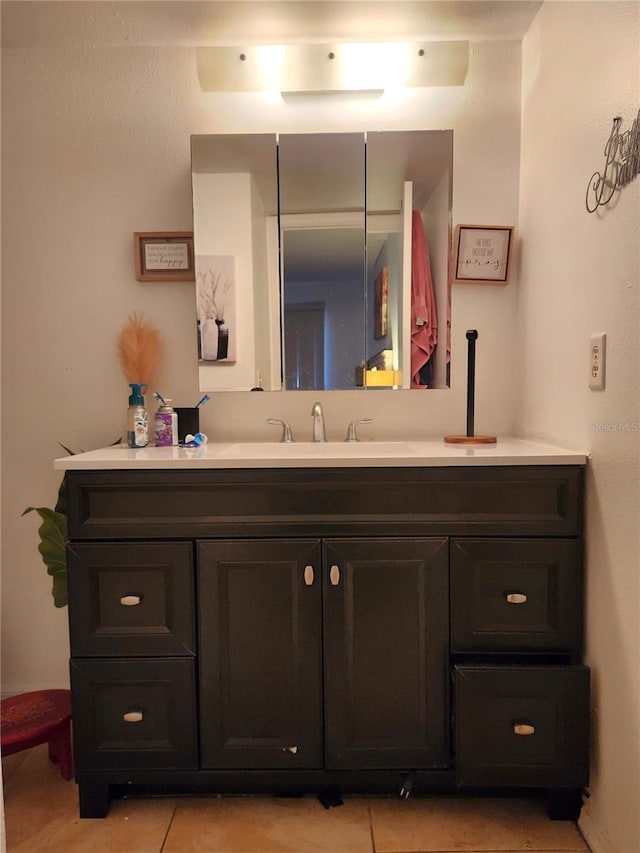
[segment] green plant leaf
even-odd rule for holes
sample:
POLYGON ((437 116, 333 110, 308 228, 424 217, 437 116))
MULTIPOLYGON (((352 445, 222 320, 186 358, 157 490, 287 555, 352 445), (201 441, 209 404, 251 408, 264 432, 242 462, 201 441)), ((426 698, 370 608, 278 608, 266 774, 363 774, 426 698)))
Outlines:
MULTIPOLYGON (((47 572, 53 579, 52 595, 55 607, 64 607, 68 604, 67 583, 67 567, 66 552, 67 526, 66 479, 63 478, 58 493, 55 509, 44 507, 28 507, 21 515, 36 511, 42 520, 39 530, 40 541, 38 549, 47 568, 47 572)), ((75 451, 58 442, 68 455, 76 455, 75 451)), ((110 446, 121 444, 122 438, 118 437, 110 446)))
POLYGON ((67 454, 72 456, 77 454, 77 451, 74 451, 67 447, 65 445, 60 442, 57 443, 63 448, 67 454))
POLYGON ((38 513, 42 521, 38 531, 40 538, 38 549, 47 568, 47 573, 53 577, 52 595, 55 607, 64 607, 68 604, 67 589, 67 571, 66 554, 67 520, 64 514, 46 507, 28 507, 21 515, 34 511, 38 513))
POLYGON ((57 513, 62 515, 66 517, 67 512, 66 495, 66 479, 63 478, 59 488, 57 499, 54 510, 57 513))

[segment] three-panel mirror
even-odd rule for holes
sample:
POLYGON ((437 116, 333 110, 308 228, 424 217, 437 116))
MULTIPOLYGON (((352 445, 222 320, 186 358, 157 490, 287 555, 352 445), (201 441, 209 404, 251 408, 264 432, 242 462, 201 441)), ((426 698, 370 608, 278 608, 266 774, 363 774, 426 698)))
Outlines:
POLYGON ((202 390, 328 390, 398 388, 439 388, 448 387, 450 309, 448 265, 451 228, 453 131, 413 131, 311 134, 232 134, 191 137, 199 383, 202 390))

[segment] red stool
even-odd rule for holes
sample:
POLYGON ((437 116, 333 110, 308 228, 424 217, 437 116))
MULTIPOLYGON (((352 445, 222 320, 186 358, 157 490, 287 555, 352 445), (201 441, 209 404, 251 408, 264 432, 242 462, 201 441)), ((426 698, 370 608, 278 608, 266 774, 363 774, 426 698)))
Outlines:
POLYGON ((73 766, 71 748, 71 694, 69 690, 61 689, 51 689, 20 694, 0 701, 0 714, 1 728, 0 735, 2 756, 7 756, 43 743, 48 742, 50 761, 59 762, 62 777, 66 780, 73 779, 73 766))

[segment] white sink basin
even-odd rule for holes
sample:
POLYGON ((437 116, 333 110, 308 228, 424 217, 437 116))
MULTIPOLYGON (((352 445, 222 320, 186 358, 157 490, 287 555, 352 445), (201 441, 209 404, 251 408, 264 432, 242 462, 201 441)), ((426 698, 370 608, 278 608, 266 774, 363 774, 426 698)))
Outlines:
POLYGON ((237 443, 225 448, 217 454, 218 458, 239 459, 276 459, 280 458, 291 459, 305 459, 317 458, 321 459, 370 458, 392 458, 417 456, 415 451, 407 442, 308 442, 274 443, 263 442, 261 443, 237 443))

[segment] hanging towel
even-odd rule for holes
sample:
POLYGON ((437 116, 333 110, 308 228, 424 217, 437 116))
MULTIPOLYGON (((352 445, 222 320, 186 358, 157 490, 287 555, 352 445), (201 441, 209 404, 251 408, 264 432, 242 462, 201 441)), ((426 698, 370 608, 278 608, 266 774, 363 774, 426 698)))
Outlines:
POLYGON ((421 216, 419 211, 415 210, 412 213, 412 289, 411 312, 411 387, 415 388, 426 387, 432 384, 432 364, 431 360, 437 344, 437 321, 436 304, 426 238, 421 216))
POLYGON ((452 236, 450 231, 448 256, 447 279, 447 307, 446 330, 446 385, 450 387, 451 337, 451 299, 453 272, 452 268, 453 264, 452 236))

